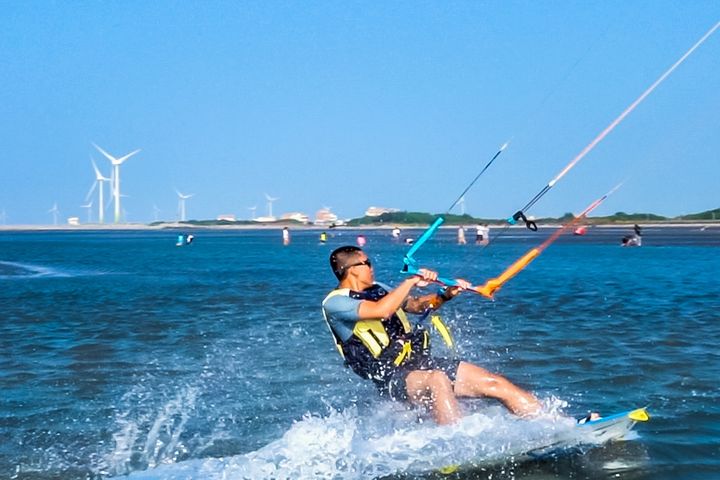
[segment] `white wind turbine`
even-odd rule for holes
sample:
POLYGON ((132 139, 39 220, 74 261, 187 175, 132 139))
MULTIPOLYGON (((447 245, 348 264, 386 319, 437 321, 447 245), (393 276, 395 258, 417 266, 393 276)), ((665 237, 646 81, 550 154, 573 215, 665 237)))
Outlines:
POLYGON ((7 220, 7 215, 5 209, 3 208, 0 212, 0 223, 3 225, 5 225, 7 220))
POLYGON ((249 209, 251 212, 251 218, 253 221, 256 217, 255 213, 256 213, 257 206, 252 206, 254 207, 248 207, 248 211, 249 209))
POLYGON ((279 197, 272 197, 266 193, 264 194, 268 202, 268 216, 269 218, 273 218, 272 210, 272 206, 273 202, 279 199, 279 197))
POLYGON ((48 210, 48 213, 52 213, 53 217, 54 225, 58 225, 58 220, 59 210, 56 202, 55 202, 50 210, 48 210))
POLYGON ((98 188, 98 220, 100 224, 104 223, 104 212, 105 208, 104 195, 104 188, 103 184, 106 182, 110 182, 111 178, 104 177, 99 170, 93 159, 91 157, 91 162, 95 173, 96 179, 85 198, 86 202, 90 197, 96 188, 98 188))
POLYGON ((95 144, 93 144, 97 150, 109 160, 110 160, 113 167, 112 181, 114 202, 115 200, 114 209, 114 222, 119 224, 121 211, 120 200, 120 167, 127 159, 141 151, 138 149, 120 158, 116 158, 111 155, 95 144))
POLYGON ((461 213, 461 215, 465 215, 465 199, 463 195, 457 202, 460 207, 461 213))
POLYGON ((159 217, 159 213, 162 211, 157 207, 158 206, 154 204, 153 207, 154 221, 157 222, 159 217))
POLYGON ((91 222, 91 210, 93 205, 93 201, 92 200, 88 203, 79 207, 83 208, 86 208, 87 210, 87 223, 90 224, 91 222))
POLYGON ((179 198, 178 207, 180 214, 180 221, 186 221, 186 206, 185 201, 190 198, 194 196, 194 194, 183 194, 176 189, 176 192, 179 198))

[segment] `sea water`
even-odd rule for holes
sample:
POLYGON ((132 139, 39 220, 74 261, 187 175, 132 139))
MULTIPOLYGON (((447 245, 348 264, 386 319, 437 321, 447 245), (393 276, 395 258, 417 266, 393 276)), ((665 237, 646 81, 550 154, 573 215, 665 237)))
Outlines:
MULTIPOLYGON (((105 232, 0 232, 0 479, 72 479, 126 476, 137 479, 274 478, 421 478, 441 466, 473 461, 478 467, 453 478, 605 478, 660 479, 720 477, 720 285, 720 228, 645 228, 642 248, 620 248, 620 238, 631 229, 593 228, 584 236, 564 236, 497 293, 494 301, 464 293, 441 310, 458 343, 455 353, 433 338, 437 355, 455 355, 504 375, 541 397, 547 414, 533 422, 513 418, 492 400, 464 401, 466 416, 458 425, 437 427, 424 412, 379 399, 371 386, 344 368, 321 316, 320 302, 336 282, 328 267, 328 252, 364 233, 377 278, 391 284, 399 282, 406 237, 417 238, 422 230, 404 230, 398 242, 386 231, 330 230, 326 245, 319 242, 319 231, 291 229, 291 245, 283 246, 280 230, 196 231, 193 244, 176 248, 177 231, 105 232), (647 405, 652 416, 631 439, 542 461, 514 462, 514 455, 575 428, 563 415, 581 415, 592 409, 607 414, 647 405)), ((513 228, 487 246, 455 244, 455 229, 443 230, 415 254, 420 263, 443 274, 480 282, 498 274, 518 257, 550 235, 550 229, 534 233, 513 228)))

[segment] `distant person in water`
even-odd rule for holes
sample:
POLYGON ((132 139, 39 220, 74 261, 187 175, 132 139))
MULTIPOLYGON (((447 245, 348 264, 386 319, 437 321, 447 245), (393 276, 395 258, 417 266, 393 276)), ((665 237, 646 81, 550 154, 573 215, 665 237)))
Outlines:
POLYGON ((401 231, 399 227, 394 227, 392 231, 392 237, 395 239, 399 239, 401 234, 401 231))
POLYGON ((541 405, 532 394, 516 386, 503 377, 492 373, 476 365, 460 360, 431 357, 429 335, 425 329, 411 323, 406 314, 420 314, 437 309, 470 286, 466 281, 458 280, 459 286, 448 287, 439 292, 421 296, 410 296, 415 287, 422 287, 437 279, 437 273, 421 268, 417 275, 408 277, 394 289, 375 280, 372 263, 363 250, 354 246, 344 246, 333 251, 330 257, 330 267, 340 283, 322 302, 323 314, 337 347, 346 364, 359 376, 373 381, 382 396, 428 408, 438 424, 451 424, 462 418, 458 397, 488 397, 497 399, 516 415, 529 416, 539 413, 541 405))
POLYGON ((320 242, 323 244, 325 244, 327 240, 327 236, 326 232, 323 231, 320 235, 320 242))
POLYGON ((356 240, 359 247, 364 247, 366 243, 366 239, 364 235, 360 234, 361 235, 358 235, 356 240))
POLYGON ((289 245, 290 243, 290 233, 288 227, 286 227, 288 226, 284 227, 282 231, 282 235, 283 245, 289 245))
POLYGON ((480 244, 483 240, 483 229, 482 225, 477 224, 475 228, 476 232, 476 236, 475 241, 476 244, 480 244))
POLYGON ((484 245, 488 245, 489 241, 489 228, 486 223, 483 225, 476 225, 476 244, 484 245))
POLYGON ((458 244, 462 245, 466 244, 466 242, 465 231, 464 226, 459 226, 457 232, 457 240, 458 244))

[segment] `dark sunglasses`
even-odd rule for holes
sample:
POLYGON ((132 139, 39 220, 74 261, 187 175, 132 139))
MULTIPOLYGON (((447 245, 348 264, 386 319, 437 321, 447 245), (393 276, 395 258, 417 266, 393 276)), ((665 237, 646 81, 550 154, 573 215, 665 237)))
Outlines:
POLYGON ((346 270, 352 267, 365 265, 369 267, 370 268, 372 268, 372 264, 370 260, 371 259, 365 259, 367 260, 361 262, 345 266, 345 268, 346 270))

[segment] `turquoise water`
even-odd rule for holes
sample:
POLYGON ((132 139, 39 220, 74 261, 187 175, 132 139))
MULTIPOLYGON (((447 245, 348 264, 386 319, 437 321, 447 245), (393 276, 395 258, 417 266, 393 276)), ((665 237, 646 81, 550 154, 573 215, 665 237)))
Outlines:
MULTIPOLYGON (((326 261, 331 248, 355 241, 356 231, 333 231, 326 246, 318 244, 318 231, 293 231, 292 244, 283 248, 279 230, 227 232, 199 231, 192 246, 175 248, 176 232, 0 232, 0 439, 0 479, 44 479, 99 478, 129 474, 132 478, 422 478, 421 471, 470 458, 487 465, 454 478, 606 478, 659 479, 720 477, 720 352, 720 289, 718 285, 720 230, 646 228, 643 248, 619 248, 624 230, 592 228, 585 237, 563 237, 496 295, 494 303, 468 293, 443 308, 445 318, 454 330, 460 356, 504 375, 541 396, 548 410, 580 415, 591 409, 607 413, 648 405, 653 418, 631 440, 539 462, 498 462, 504 453, 530 445, 550 431, 573 427, 547 420, 517 421, 489 401, 465 402, 468 417, 458 426, 439 428, 403 406, 379 401, 373 389, 342 366, 320 314, 319 303, 335 283, 326 261)), ((494 275, 548 234, 513 230, 488 248, 454 245, 454 230, 444 230, 416 256, 443 274, 480 281, 494 275)), ((406 246, 391 240, 389 231, 366 231, 367 247, 378 277, 392 284, 402 279, 399 269, 406 246)))

